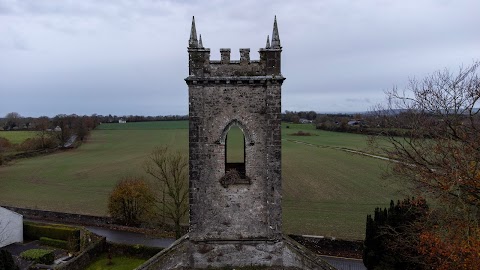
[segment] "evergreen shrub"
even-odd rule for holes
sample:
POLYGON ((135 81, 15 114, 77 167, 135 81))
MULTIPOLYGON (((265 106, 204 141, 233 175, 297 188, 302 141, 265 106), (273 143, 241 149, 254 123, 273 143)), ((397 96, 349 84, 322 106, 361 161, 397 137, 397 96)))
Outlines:
POLYGON ((31 249, 23 252, 20 255, 23 259, 33 261, 36 263, 46 264, 48 265, 53 264, 55 256, 52 250, 38 249, 31 249))
POLYGON ((40 237, 40 243, 43 245, 51 246, 52 247, 56 247, 62 249, 68 249, 68 241, 64 240, 54 239, 46 237, 40 237))
POLYGON ((421 232, 423 227, 422 225, 428 213, 428 205, 424 199, 413 199, 398 200, 396 205, 392 200, 388 209, 375 208, 374 216, 367 215, 366 230, 366 235, 364 243, 363 258, 364 264, 368 270, 390 269, 395 270, 416 269, 423 269, 422 263, 419 259, 420 255, 416 247, 421 232))
POLYGON ((15 264, 12 254, 11 256, 11 253, 6 250, 0 250, 0 270, 18 270, 18 266, 15 264))
POLYGON ((24 236, 26 239, 37 240, 41 237, 47 237, 47 238, 63 240, 67 241, 70 239, 80 239, 80 229, 65 226, 46 224, 41 224, 30 222, 23 222, 24 236))

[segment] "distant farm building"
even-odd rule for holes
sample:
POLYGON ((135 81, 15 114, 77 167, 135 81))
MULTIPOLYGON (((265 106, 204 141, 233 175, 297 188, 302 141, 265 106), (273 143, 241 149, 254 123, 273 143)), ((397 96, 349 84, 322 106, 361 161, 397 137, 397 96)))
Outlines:
POLYGON ((350 126, 358 126, 362 124, 363 123, 359 120, 351 120, 350 122, 349 120, 347 124, 350 126))
POLYGON ((127 121, 123 119, 120 119, 119 122, 121 124, 127 123, 127 121))
POLYGON ((9 245, 13 243, 23 242, 23 216, 17 213, 2 207, 0 207, 0 248, 9 245))
POLYGON ((300 117, 299 122, 303 124, 311 123, 314 121, 306 119, 302 118, 301 119, 300 117))

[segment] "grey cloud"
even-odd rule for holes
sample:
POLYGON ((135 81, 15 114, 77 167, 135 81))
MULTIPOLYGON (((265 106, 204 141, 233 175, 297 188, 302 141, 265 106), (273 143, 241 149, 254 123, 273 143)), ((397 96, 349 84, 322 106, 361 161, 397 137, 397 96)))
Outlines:
POLYGON ((0 98, 0 116, 10 111, 34 115, 64 113, 168 114, 175 113, 187 113, 187 89, 183 80, 188 74, 187 45, 191 16, 195 15, 198 33, 202 34, 204 45, 212 50, 211 59, 219 59, 219 48, 232 47, 232 59, 239 59, 238 48, 251 48, 251 59, 258 59, 257 49, 265 45, 266 35, 271 35, 273 18, 277 14, 281 40, 284 50, 282 56, 282 72, 287 77, 283 89, 282 110, 351 111, 367 110, 374 103, 383 101, 383 90, 395 85, 402 86, 411 76, 421 77, 443 67, 455 69, 462 63, 469 64, 474 59, 480 59, 478 28, 480 17, 475 14, 480 8, 480 2, 472 0, 450 1, 313 1, 221 1, 116 1, 112 0, 60 1, 16 1, 0 0, 0 74, 0 96, 8 99, 0 98), (45 107, 41 104, 58 104, 45 107))
POLYGON ((364 103, 371 104, 371 102, 369 98, 359 99, 361 98, 346 98, 345 101, 355 103, 360 103, 358 102, 364 103))

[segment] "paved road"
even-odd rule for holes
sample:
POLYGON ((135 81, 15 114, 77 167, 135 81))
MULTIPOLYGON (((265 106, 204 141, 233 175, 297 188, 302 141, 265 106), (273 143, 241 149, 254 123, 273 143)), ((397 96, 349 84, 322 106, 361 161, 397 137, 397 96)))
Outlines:
POLYGON ((326 261, 338 270, 367 270, 367 269, 364 265, 362 260, 358 259, 342 258, 338 257, 326 256, 321 256, 323 255, 319 256, 326 261))
POLYGON ((109 229, 100 227, 86 226, 85 228, 94 233, 101 236, 105 236, 107 241, 115 243, 128 244, 133 245, 138 244, 148 246, 165 248, 171 245, 176 239, 170 238, 151 238, 147 237, 143 234, 139 233, 130 232, 114 230, 109 229))

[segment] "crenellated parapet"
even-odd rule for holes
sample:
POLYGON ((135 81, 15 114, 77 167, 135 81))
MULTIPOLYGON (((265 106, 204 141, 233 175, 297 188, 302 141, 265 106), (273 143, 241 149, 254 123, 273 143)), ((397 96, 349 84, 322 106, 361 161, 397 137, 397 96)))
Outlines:
POLYGON ((281 56, 282 48, 280 45, 277 23, 275 17, 271 46, 268 36, 265 48, 259 48, 259 60, 250 60, 250 48, 240 48, 240 60, 231 60, 231 48, 220 48, 220 60, 210 60, 210 48, 203 48, 203 43, 201 37, 197 40, 196 28, 194 19, 193 18, 188 50, 189 56, 189 75, 185 80, 189 83, 196 81, 219 81, 231 83, 230 77, 235 77, 237 82, 247 83, 251 81, 257 81, 274 80, 281 83, 284 79, 281 73, 281 56))

